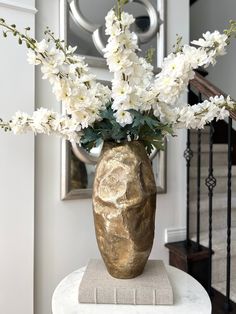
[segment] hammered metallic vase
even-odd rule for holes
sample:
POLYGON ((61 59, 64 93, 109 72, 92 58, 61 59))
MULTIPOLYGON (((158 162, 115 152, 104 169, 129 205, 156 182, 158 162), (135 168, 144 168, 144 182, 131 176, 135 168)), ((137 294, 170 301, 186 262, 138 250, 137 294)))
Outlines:
POLYGON ((93 206, 96 236, 99 248, 107 269, 111 276, 121 279, 127 279, 136 277, 142 273, 151 251, 153 243, 155 226, 156 196, 156 186, 151 164, 148 156, 142 143, 137 141, 120 143, 105 143, 103 149, 101 156, 97 165, 93 193, 93 206))

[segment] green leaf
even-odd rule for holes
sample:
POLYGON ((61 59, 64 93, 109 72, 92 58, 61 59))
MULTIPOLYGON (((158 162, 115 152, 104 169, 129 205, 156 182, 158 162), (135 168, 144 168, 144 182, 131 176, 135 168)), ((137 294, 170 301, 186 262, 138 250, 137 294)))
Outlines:
POLYGON ((147 141, 142 141, 149 156, 152 152, 153 148, 153 147, 151 143, 147 141))

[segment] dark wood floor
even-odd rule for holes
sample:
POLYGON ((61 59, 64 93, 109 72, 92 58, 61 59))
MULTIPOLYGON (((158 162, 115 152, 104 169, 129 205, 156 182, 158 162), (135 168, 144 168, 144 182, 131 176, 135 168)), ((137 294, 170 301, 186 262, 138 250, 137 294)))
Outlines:
MULTIPOLYGON (((212 305, 213 311, 212 309, 212 314, 226 314, 227 312, 225 311, 224 307, 225 297, 220 293, 215 290, 213 292, 214 297, 213 295, 212 300, 212 305)), ((234 303, 232 303, 232 311, 227 313, 236 314, 236 304, 234 303)))

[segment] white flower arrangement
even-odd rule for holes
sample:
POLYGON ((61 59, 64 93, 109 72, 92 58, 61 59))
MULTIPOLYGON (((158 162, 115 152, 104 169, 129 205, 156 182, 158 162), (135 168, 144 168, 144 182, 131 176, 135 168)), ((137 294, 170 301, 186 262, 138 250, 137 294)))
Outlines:
POLYGON ((182 46, 179 40, 176 46, 176 50, 165 58, 160 72, 155 78, 153 72, 153 66, 145 59, 138 56, 138 39, 135 33, 129 30, 135 18, 121 9, 127 0, 118 0, 117 7, 111 10, 106 17, 106 33, 109 37, 104 53, 110 72, 115 73, 111 89, 97 82, 95 76, 91 74, 83 58, 75 54, 76 47, 66 47, 63 41, 55 38, 53 33, 47 28, 45 32, 45 39, 39 42, 27 35, 30 28, 26 28, 25 34, 20 33, 15 26, 6 24, 5 20, 0 19, 0 25, 5 29, 3 33, 6 38, 10 32, 17 37, 20 44, 26 43, 28 50, 28 63, 35 65, 40 65, 43 75, 42 79, 48 79, 56 97, 65 107, 67 116, 42 108, 34 112, 32 117, 25 113, 17 112, 13 118, 7 122, 0 120, 0 126, 7 131, 12 131, 16 134, 31 131, 35 133, 56 134, 71 141, 75 141, 88 150, 95 146, 101 141, 141 140, 149 153, 153 147, 161 149, 166 135, 173 134, 177 128, 202 128, 214 119, 225 119, 229 114, 229 110, 235 110, 236 106, 230 97, 224 98, 223 96, 212 98, 194 106, 185 105, 176 106, 181 95, 187 88, 189 81, 194 78, 194 70, 201 66, 215 65, 217 57, 225 54, 227 45, 236 32, 236 23, 231 21, 230 28, 221 34, 217 31, 212 33, 207 32, 197 41, 192 42, 193 46, 186 45, 182 46))

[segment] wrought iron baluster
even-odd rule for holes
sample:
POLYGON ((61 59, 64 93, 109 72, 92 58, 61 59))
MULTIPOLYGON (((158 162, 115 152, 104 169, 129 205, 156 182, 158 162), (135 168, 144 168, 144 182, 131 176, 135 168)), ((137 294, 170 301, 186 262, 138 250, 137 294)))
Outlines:
POLYGON ((199 251, 200 247, 200 210, 201 192, 201 130, 198 130, 198 143, 197 162, 197 226, 196 231, 197 229, 197 248, 199 251))
POLYGON ((209 167, 208 176, 205 181, 205 183, 208 188, 209 208, 209 257, 208 264, 209 262, 208 269, 208 292, 210 296, 212 293, 211 284, 212 286, 212 220, 213 200, 213 191, 215 187, 217 182, 213 172, 213 139, 214 129, 212 123, 210 124, 209 143, 209 167))
MULTIPOLYGON (((201 137, 202 133, 200 129, 198 131, 198 140, 197 159, 197 224, 196 228, 197 232, 197 250, 200 250, 200 210, 201 192, 201 137)), ((199 102, 202 102, 202 96, 200 92, 199 95, 199 102)))
POLYGON ((190 232, 189 228, 190 220, 190 170, 191 160, 193 156, 193 151, 191 150, 190 131, 191 130, 187 130, 187 145, 186 149, 184 153, 184 158, 186 159, 187 175, 187 200, 186 209, 187 207, 186 216, 186 245, 188 246, 190 243, 190 232))
POLYGON ((232 147, 233 149, 232 142, 232 118, 229 118, 228 125, 228 181, 227 186, 228 190, 227 195, 227 264, 226 275, 227 273, 226 282, 226 298, 225 307, 226 313, 229 313, 232 309, 231 300, 230 302, 231 284, 231 217, 232 203, 231 205, 232 197, 231 187, 232 183, 232 147))

